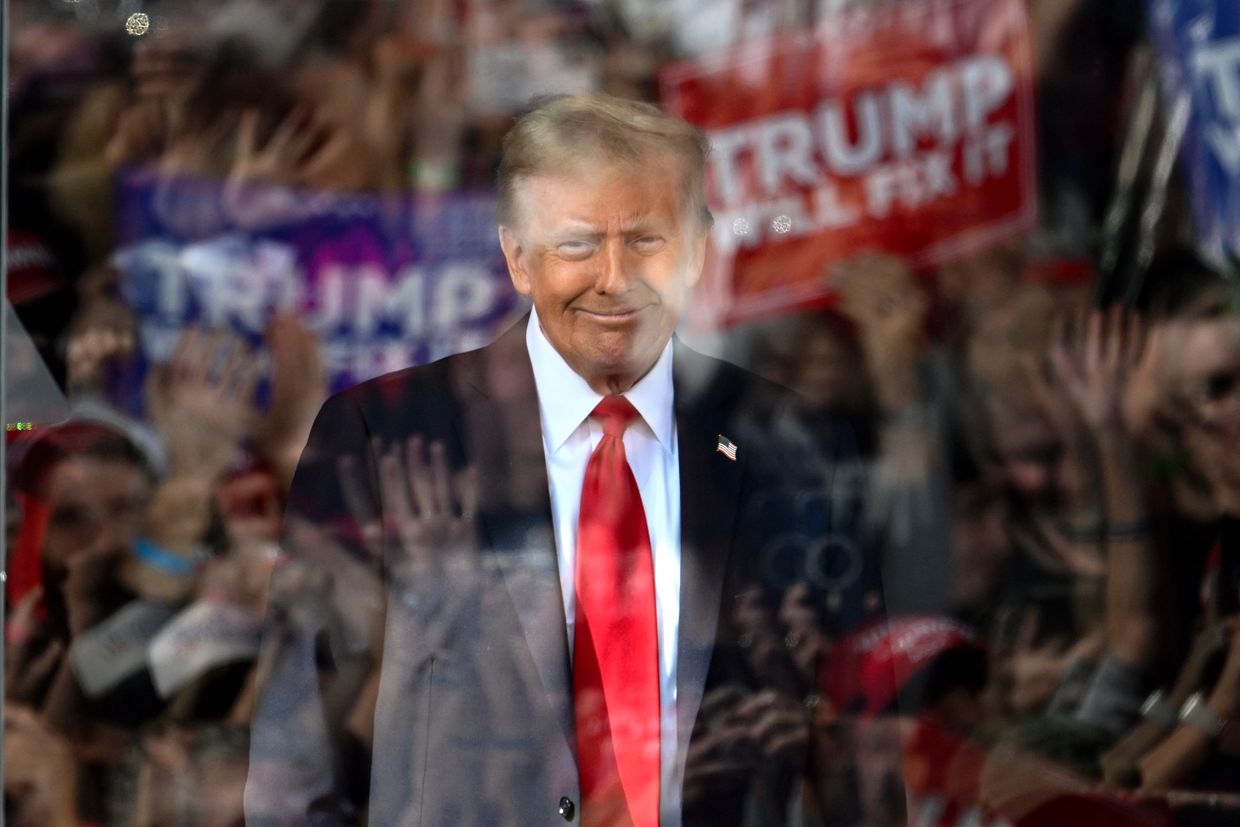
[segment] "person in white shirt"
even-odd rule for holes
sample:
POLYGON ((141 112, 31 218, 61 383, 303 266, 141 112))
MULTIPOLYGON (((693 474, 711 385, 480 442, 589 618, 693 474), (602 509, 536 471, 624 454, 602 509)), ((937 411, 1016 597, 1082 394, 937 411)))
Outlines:
POLYGON ((761 586, 759 558, 766 540, 796 527, 770 524, 776 512, 761 506, 781 477, 765 460, 780 453, 742 424, 755 399, 779 401, 785 392, 732 365, 691 352, 672 335, 704 265, 710 221, 704 198, 706 138, 696 129, 647 105, 596 94, 549 98, 521 118, 506 139, 499 177, 499 237, 515 290, 533 300, 530 315, 486 348, 378 378, 331 398, 318 417, 294 482, 286 517, 286 564, 277 569, 246 797, 248 823, 349 823, 364 815, 374 824, 765 824, 800 819, 809 710, 754 663, 754 628, 738 628, 735 607, 761 586), (372 586, 368 599, 342 591, 345 572, 360 570, 372 586), (373 605, 369 623, 358 619, 360 605, 373 605), (603 575, 616 558, 627 568, 603 575))

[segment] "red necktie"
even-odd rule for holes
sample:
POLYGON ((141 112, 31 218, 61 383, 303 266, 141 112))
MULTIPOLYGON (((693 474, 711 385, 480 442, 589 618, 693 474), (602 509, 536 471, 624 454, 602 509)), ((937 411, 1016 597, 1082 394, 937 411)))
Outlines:
POLYGON ((576 569, 576 617, 574 641, 573 674, 583 825, 629 825, 652 827, 658 826, 660 754, 658 648, 652 552, 645 514, 636 480, 628 464, 622 438, 627 426, 639 415, 627 398, 612 395, 603 399, 591 415, 602 423, 604 434, 587 465, 580 503, 576 569))

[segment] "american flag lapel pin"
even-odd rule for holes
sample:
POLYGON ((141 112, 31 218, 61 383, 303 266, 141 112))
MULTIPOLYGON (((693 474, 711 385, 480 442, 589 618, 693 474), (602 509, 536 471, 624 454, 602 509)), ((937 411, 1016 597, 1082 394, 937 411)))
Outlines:
POLYGON ((737 445, 723 435, 719 433, 717 444, 716 451, 722 454, 728 459, 732 461, 737 461, 737 445))

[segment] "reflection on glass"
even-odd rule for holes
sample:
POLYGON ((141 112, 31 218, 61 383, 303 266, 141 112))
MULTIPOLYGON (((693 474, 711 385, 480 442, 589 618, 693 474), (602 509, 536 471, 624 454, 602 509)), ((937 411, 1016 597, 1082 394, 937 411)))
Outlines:
POLYGON ((459 824, 1036 825, 1108 820, 1129 824, 1231 824, 1238 816, 1240 609, 1240 330, 1235 283, 1235 14, 1228 3, 977 0, 873 2, 561 2, 490 0, 52 2, 9 3, 6 272, 5 820, 13 824, 459 824), (601 398, 623 394, 634 410, 591 413, 601 398))

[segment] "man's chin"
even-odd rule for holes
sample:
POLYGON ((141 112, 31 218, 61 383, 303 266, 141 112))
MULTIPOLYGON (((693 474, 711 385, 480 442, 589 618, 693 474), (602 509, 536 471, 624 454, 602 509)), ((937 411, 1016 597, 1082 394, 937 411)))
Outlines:
POLYGON ((613 329, 602 329, 592 333, 582 344, 581 352, 589 355, 589 360, 600 368, 620 370, 627 370, 635 368, 650 368, 643 363, 656 359, 661 348, 653 331, 628 326, 623 328, 613 329))
POLYGON ((584 368, 583 376, 596 390, 605 385, 608 393, 623 393, 648 373, 657 359, 657 353, 652 357, 629 350, 597 353, 584 368))

